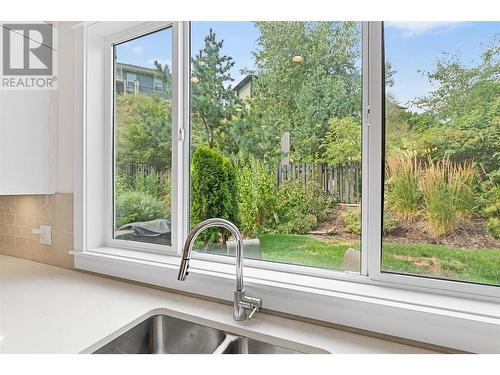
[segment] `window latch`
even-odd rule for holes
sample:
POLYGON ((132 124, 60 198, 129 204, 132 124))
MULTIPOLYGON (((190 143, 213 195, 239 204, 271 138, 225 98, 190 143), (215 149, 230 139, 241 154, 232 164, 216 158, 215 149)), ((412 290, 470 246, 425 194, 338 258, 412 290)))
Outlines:
POLYGON ((178 140, 181 141, 185 140, 184 139, 184 130, 183 128, 179 128, 178 136, 178 140))

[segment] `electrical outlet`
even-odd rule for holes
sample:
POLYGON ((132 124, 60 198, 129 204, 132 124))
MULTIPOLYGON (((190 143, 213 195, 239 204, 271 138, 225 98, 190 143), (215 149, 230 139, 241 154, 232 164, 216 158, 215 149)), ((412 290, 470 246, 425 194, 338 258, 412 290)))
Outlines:
POLYGON ((43 244, 47 245, 51 245, 52 241, 51 230, 51 226, 45 225, 40 225, 40 227, 38 228, 34 228, 32 229, 32 233, 41 235, 40 236, 40 243, 43 244))
POLYGON ((43 244, 47 245, 51 245, 52 241, 51 230, 51 226, 43 225, 40 226, 41 231, 40 236, 40 243, 43 244))

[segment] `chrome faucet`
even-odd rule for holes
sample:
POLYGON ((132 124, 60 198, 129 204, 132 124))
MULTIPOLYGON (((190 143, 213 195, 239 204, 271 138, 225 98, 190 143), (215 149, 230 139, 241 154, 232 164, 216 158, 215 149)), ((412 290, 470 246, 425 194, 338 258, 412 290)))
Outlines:
POLYGON ((189 263, 193 246, 196 239, 201 232, 206 229, 212 227, 221 227, 229 230, 236 240, 236 289, 234 293, 233 316, 234 320, 241 321, 247 319, 251 319, 255 313, 262 307, 262 300, 258 298, 247 296, 243 285, 243 241, 239 230, 234 224, 227 220, 219 218, 211 218, 197 224, 189 234, 185 242, 182 258, 180 265, 178 276, 178 281, 185 281, 188 274, 189 263), (248 311, 251 314, 247 315, 248 311))

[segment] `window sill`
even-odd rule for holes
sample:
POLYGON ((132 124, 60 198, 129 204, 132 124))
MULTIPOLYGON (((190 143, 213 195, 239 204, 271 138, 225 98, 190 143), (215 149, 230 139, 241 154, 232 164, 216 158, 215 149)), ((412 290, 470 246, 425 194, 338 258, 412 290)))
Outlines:
MULTIPOLYGON (((249 267, 245 267, 245 287, 249 293, 262 298, 266 309, 390 335, 466 351, 482 353, 500 353, 500 310, 497 303, 420 292, 364 283, 328 279, 249 267)), ((190 274, 186 282, 177 281, 178 266, 180 261, 178 256, 147 253, 132 250, 101 248, 93 251, 72 251, 75 258, 75 268, 225 300, 232 301, 235 284, 234 265, 195 259, 190 261, 190 274)))

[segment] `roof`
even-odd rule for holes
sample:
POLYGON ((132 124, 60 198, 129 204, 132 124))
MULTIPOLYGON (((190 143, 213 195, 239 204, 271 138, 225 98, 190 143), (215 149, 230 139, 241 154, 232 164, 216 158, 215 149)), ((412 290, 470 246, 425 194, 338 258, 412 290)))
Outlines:
POLYGON ((153 68, 149 68, 141 66, 130 64, 121 63, 117 62, 116 65, 117 67, 121 67, 125 70, 140 72, 153 75, 157 72, 157 70, 153 68))
POLYGON ((248 75, 244 77, 234 88, 235 91, 238 91, 248 83, 252 81, 251 80, 255 77, 252 75, 248 75))

